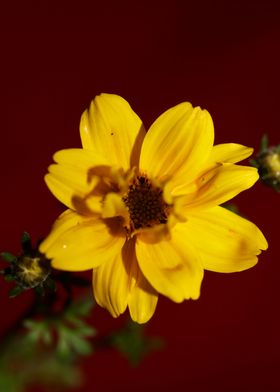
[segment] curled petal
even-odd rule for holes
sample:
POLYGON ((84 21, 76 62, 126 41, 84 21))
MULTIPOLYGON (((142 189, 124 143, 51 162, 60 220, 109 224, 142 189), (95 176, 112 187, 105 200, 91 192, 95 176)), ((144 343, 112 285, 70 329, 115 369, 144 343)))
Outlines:
POLYGON ((158 296, 154 289, 149 284, 139 269, 135 254, 135 241, 131 240, 126 242, 122 249, 122 251, 100 266, 93 271, 93 285, 94 295, 98 304, 106 309, 115 317, 123 313, 128 305, 132 319, 136 322, 141 323, 147 322, 153 315, 156 307, 158 296))
POLYGON ((52 164, 49 168, 49 173, 45 176, 45 180, 49 188, 56 198, 68 207, 81 212, 75 202, 75 200, 85 198, 91 191, 95 185, 96 179, 91 177, 90 174, 92 168, 104 164, 104 160, 100 157, 84 150, 80 149, 68 149, 59 151, 54 155, 54 159, 58 164, 52 164))

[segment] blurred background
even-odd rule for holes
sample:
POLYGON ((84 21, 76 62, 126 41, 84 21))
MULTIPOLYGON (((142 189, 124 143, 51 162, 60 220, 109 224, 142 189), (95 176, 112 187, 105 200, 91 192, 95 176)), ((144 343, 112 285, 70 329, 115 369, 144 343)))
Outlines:
MULTIPOLYGON (((80 146, 78 127, 81 114, 95 96, 102 92, 119 94, 128 100, 147 128, 162 111, 183 101, 188 101, 207 109, 213 117, 217 142, 235 142, 258 148, 262 134, 268 133, 271 145, 280 143, 279 121, 280 61, 279 51, 280 29, 280 10, 278 1, 172 1, 55 1, 13 1, 2 7, 0 28, 1 50, 1 145, 0 164, 1 186, 1 227, 0 250, 19 251, 19 239, 23 230, 29 231, 35 240, 47 235, 53 221, 63 209, 50 193, 44 183, 43 178, 54 152, 60 149, 80 146)), ((85 385, 74 391, 107 390, 137 391, 144 390, 167 391, 172 388, 195 391, 278 391, 280 387, 279 374, 280 341, 279 294, 279 194, 259 183, 255 187, 234 199, 241 213, 260 227, 269 241, 269 250, 262 255, 257 266, 245 272, 233 274, 205 273, 200 300, 175 304, 161 296, 156 313, 146 327, 146 334, 164 339, 164 348, 152 353, 135 369, 122 355, 113 349, 100 350, 80 362, 86 375, 85 385)), ((7 299, 8 286, 1 281, 0 289, 1 313, 0 333, 5 334, 26 308, 30 300, 28 292, 15 299, 7 299)), ((101 335, 113 331, 127 321, 127 314, 115 320, 104 309, 95 309, 91 321, 101 335)))

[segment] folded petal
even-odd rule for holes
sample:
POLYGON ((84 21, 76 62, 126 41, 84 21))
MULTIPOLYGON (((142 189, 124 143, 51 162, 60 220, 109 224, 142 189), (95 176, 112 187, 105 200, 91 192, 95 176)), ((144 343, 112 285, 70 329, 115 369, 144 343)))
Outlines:
POLYGON ((94 152, 106 158, 108 165, 121 167, 126 170, 133 166, 138 165, 141 146, 145 133, 143 125, 140 119, 131 108, 127 101, 117 95, 111 94, 101 94, 94 99, 91 104, 89 109, 84 112, 81 118, 80 127, 80 132, 83 148, 94 152))
POLYGON ((213 148, 209 157, 209 162, 224 163, 235 163, 241 161, 250 156, 253 152, 253 148, 250 148, 239 144, 231 143, 226 143, 224 144, 220 144, 213 146, 213 148))
POLYGON ((59 151, 54 155, 54 159, 57 163, 49 166, 49 173, 45 176, 45 180, 49 188, 56 198, 68 207, 77 210, 77 203, 74 202, 78 199, 86 197, 94 186, 91 175, 90 174, 93 167, 100 167, 106 163, 103 158, 90 152, 80 149, 68 149, 59 151))
POLYGON ((118 216, 123 218, 126 226, 128 226, 129 222, 129 214, 127 209, 120 195, 116 193, 108 193, 105 198, 103 204, 102 218, 108 218, 118 216))
MULTIPOLYGON (((252 167, 243 166, 227 163, 215 167, 199 176, 194 183, 196 190, 182 198, 181 202, 185 209, 185 212, 202 209, 206 209, 223 203, 231 199, 241 192, 249 188, 258 180, 259 176, 257 170, 252 167)), ((176 191, 179 193, 187 192, 188 188, 182 187, 176 191)))
POLYGON ((58 269, 70 271, 82 271, 94 268, 105 262, 115 256, 121 249, 125 241, 124 237, 111 234, 110 227, 103 222, 93 218, 87 218, 68 210, 59 217, 55 223, 50 234, 40 245, 40 251, 46 255, 46 257, 52 260, 52 266, 58 269))
POLYGON ((158 295, 146 280, 138 266, 135 254, 135 240, 130 240, 125 243, 121 252, 115 255, 112 259, 93 270, 93 283, 94 295, 98 304, 106 309, 115 317, 123 313, 128 305, 132 319, 136 322, 141 323, 147 322, 153 315, 156 307, 158 295))
POLYGON ((179 222, 174 228, 172 232, 172 239, 153 244, 149 244, 139 240, 136 244, 136 253, 140 268, 144 275, 155 290, 176 302, 181 302, 185 299, 197 299, 200 294, 200 287, 203 276, 203 269, 200 262, 198 253, 197 255, 188 242, 182 230, 183 226, 179 222))
POLYGON ((205 211, 197 212, 191 215, 186 223, 183 223, 185 230, 186 240, 191 242, 200 254, 201 261, 205 269, 218 272, 235 272, 247 269, 253 266, 257 263, 257 255, 263 250, 267 249, 267 242, 263 235, 256 225, 245 219, 222 207, 215 207, 205 211))
POLYGON ((213 146, 214 134, 213 122, 209 113, 205 110, 201 110, 199 107, 193 108, 190 103, 185 102, 174 107, 163 113, 151 126, 143 142, 140 159, 140 170, 149 174, 149 176, 160 179, 166 177, 171 179, 174 187, 192 179, 203 164, 207 160, 213 146))

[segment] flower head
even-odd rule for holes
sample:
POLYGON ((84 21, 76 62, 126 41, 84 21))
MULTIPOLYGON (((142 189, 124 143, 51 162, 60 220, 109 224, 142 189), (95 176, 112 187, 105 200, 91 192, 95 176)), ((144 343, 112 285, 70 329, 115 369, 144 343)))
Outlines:
POLYGON ((280 145, 274 146, 269 146, 268 139, 266 133, 262 138, 260 151, 254 159, 249 162, 257 168, 261 179, 265 185, 272 187, 275 191, 280 192, 280 145))
POLYGON ((182 103, 164 112, 152 125, 147 134, 141 121, 124 99, 116 95, 102 94, 94 99, 89 109, 82 114, 80 131, 83 148, 62 150, 54 155, 55 164, 51 165, 45 181, 52 193, 69 208, 56 221, 51 232, 41 245, 40 250, 51 260, 54 268, 71 271, 93 270, 93 291, 97 303, 106 308, 116 317, 128 308, 133 320, 142 323, 150 319, 155 310, 159 293, 176 302, 199 298, 204 269, 220 272, 232 272, 244 270, 256 264, 260 249, 267 249, 267 243, 260 230, 252 223, 219 206, 256 182, 259 174, 255 168, 234 164, 252 154, 252 149, 238 144, 222 144, 213 146, 214 138, 213 122, 209 113, 188 103, 182 103))

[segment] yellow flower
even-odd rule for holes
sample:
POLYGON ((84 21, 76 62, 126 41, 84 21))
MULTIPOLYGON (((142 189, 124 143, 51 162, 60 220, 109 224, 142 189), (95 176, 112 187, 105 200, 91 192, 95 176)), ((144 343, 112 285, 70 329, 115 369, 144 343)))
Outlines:
POLYGON ((185 102, 166 111, 155 121, 146 134, 142 122, 124 99, 116 95, 102 94, 94 99, 88 111, 83 112, 80 125, 80 132, 83 148, 62 150, 54 155, 55 164, 51 165, 46 176, 46 183, 53 194, 69 208, 56 221, 51 232, 41 245, 40 250, 51 260, 54 268, 71 271, 93 270, 93 292, 98 304, 108 309, 115 318, 129 307, 131 318, 138 323, 148 322, 155 310, 159 293, 176 302, 199 298, 204 269, 219 272, 232 272, 244 270, 256 264, 260 249, 267 249, 267 243, 260 230, 252 223, 219 206, 256 182, 258 178, 257 169, 233 164, 251 155, 253 149, 237 144, 222 144, 213 146, 214 130, 210 113, 185 102))

